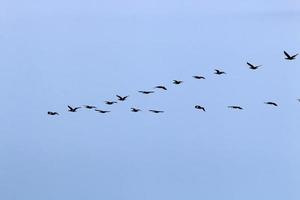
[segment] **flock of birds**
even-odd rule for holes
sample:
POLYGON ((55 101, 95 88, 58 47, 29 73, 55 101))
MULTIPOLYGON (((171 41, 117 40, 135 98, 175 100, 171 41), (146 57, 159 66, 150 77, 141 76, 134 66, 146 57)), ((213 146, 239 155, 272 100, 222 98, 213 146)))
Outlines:
MULTIPOLYGON (((103 110, 99 109, 95 106, 91 105, 83 105, 84 108, 92 110, 92 109, 97 112, 105 114, 110 112, 112 111, 107 110, 103 110)), ((285 59, 288 60, 294 60, 299 55, 297 54, 291 55, 285 51, 284 50, 285 59)), ((255 70, 261 67, 263 65, 254 65, 248 62, 246 64, 248 65, 251 70, 255 70)), ((68 106, 68 111, 71 112, 78 112, 76 111, 82 107, 73 107, 69 105, 68 106)), ((126 101, 129 96, 124 96, 116 95, 118 101, 126 101)), ((239 110, 243 110, 244 109, 240 106, 236 105, 230 105, 232 106, 228 106, 228 108, 239 110)), ((215 70, 214 74, 218 75, 222 75, 227 73, 226 72, 218 69, 215 69, 215 70)), ((154 93, 156 91, 138 91, 139 93, 147 95, 154 93)), ((277 107, 279 105, 278 104, 274 102, 268 101, 269 102, 264 102, 265 104, 277 107)), ((206 111, 205 107, 204 107, 200 105, 195 105, 195 109, 199 110, 206 111)), ((153 88, 157 89, 166 90, 167 90, 167 87, 162 85, 160 85, 153 88)), ((149 112, 156 113, 162 113, 165 111, 159 110, 150 109, 149 112)), ((117 103, 117 101, 105 101, 104 103, 108 105, 112 105, 117 103)), ((132 107, 130 112, 138 112, 142 111, 142 110, 138 108, 132 107)), ((183 81, 179 80, 173 80, 173 84, 178 85, 183 83, 183 81)), ((59 115, 59 113, 58 112, 48 111, 48 115, 59 115)), ((205 79, 205 77, 203 76, 193 76, 193 78, 198 79, 205 79)), ((296 99, 299 101, 300 103, 300 99, 296 99)))

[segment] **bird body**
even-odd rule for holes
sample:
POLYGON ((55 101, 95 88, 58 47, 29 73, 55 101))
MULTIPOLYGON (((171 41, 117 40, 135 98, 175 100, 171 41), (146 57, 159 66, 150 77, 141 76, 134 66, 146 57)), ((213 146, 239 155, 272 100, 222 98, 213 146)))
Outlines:
POLYGON ((215 74, 219 75, 226 74, 226 72, 216 69, 215 70, 215 74))
POLYGON ((197 76, 193 76, 193 78, 198 79, 205 79, 205 77, 203 76, 199 76, 195 75, 197 76))
POLYGON ((279 105, 277 103, 273 102, 264 102, 265 104, 272 105, 277 107, 279 105))
POLYGON ((168 89, 164 86, 157 86, 154 88, 165 90, 166 90, 168 89))
POLYGON ((150 94, 155 92, 153 91, 137 91, 140 93, 145 94, 150 94))
POLYGON ((55 112, 48 111, 47 114, 49 115, 53 115, 51 116, 55 115, 59 115, 59 113, 55 112))
POLYGON ((149 110, 149 111, 157 114, 158 113, 163 113, 165 111, 155 110, 149 110))
POLYGON ((250 69, 255 70, 262 66, 263 65, 254 65, 248 62, 247 61, 247 65, 248 65, 250 69))
POLYGON ((111 111, 99 110, 101 109, 96 109, 94 110, 100 113, 104 113, 102 114, 106 113, 109 113, 111 111))
POLYGON ((285 57, 286 55, 285 59, 288 60, 293 60, 297 58, 295 57, 299 55, 297 54, 295 54, 291 56, 292 55, 290 55, 285 51, 284 50, 285 57))
POLYGON ((124 97, 117 95, 116 95, 119 101, 124 101, 130 96, 124 96, 124 97))
POLYGON ((179 85, 179 84, 183 83, 183 81, 177 80, 173 80, 173 84, 179 85))
POLYGON ((92 109, 96 108, 96 106, 86 105, 83 106, 88 109, 92 109))
POLYGON ((236 109, 241 110, 243 110, 243 108, 239 106, 228 106, 228 108, 236 109))
POLYGON ((134 112, 140 112, 141 110, 137 108, 131 108, 131 111, 134 112))
POLYGON ((205 112, 206 111, 205 108, 199 105, 196 105, 195 108, 199 110, 203 110, 205 112))
POLYGON ((118 102, 114 101, 106 101, 104 102, 108 105, 112 105, 118 102))
POLYGON ((67 111, 71 112, 75 112, 82 107, 76 107, 74 108, 68 105, 69 110, 67 111))

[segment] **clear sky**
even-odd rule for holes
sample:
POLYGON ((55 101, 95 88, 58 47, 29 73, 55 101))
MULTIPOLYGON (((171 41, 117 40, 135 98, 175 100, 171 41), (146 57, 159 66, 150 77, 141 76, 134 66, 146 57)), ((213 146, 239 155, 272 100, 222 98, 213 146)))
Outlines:
POLYGON ((97 199, 116 200, 180 200, 184 199, 195 200, 267 200, 300 200, 300 194, 300 103, 295 100, 300 97, 300 57, 294 61, 284 61, 283 49, 293 53, 300 52, 300 4, 298 0, 274 1, 248 0, 211 1, 187 0, 155 0, 151 1, 125 0, 100 1, 96 0, 26 0, 0 1, 0 89, 1 93, 0 132, 0 200, 93 200, 97 199), (105 115, 84 109, 74 113, 67 112, 67 105, 77 105, 90 104, 113 111, 105 115), (151 96, 138 95, 137 90, 149 90, 160 84, 167 85, 168 91, 158 91, 151 96), (103 101, 116 99, 115 94, 130 95, 128 101, 108 107, 103 101), (264 66, 252 72, 246 65, 247 61, 264 66), (245 108, 242 112, 228 109, 227 105, 239 105, 245 108), (212 73, 216 67, 228 72, 223 76, 217 76, 212 73), (148 109, 160 109, 166 112, 158 115, 144 111, 148 109), (274 101, 280 104, 278 108, 265 105, 264 101, 274 101), (205 106, 207 112, 199 112, 193 108, 197 104, 205 106), (132 113, 128 110, 133 106, 141 108, 144 112, 132 113), (193 80, 192 75, 203 75, 207 80, 193 80), (173 79, 183 80, 184 84, 177 86, 172 84, 173 79), (58 111, 60 116, 48 116, 46 111, 58 111))

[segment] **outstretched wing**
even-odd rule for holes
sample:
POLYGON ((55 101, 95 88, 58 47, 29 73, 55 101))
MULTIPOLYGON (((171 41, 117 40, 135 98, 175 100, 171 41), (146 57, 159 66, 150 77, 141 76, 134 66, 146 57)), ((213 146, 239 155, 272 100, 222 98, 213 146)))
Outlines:
POLYGON ((285 50, 284 53, 287 57, 291 57, 290 56, 285 50))

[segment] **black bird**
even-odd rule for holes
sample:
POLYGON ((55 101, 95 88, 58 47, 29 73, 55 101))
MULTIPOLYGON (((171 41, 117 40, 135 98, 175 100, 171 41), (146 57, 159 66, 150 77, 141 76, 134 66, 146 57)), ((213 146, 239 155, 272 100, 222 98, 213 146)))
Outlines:
POLYGON ((101 109, 96 109, 94 110, 100 113, 109 113, 111 111, 99 110, 101 109))
POLYGON ((46 114, 51 115, 59 115, 59 113, 55 112, 48 111, 48 113, 46 114))
POLYGON ((153 110, 149 110, 150 112, 157 113, 163 113, 165 111, 153 110))
POLYGON ((219 75, 226 74, 226 72, 218 70, 219 69, 215 69, 215 73, 213 73, 219 75))
POLYGON ((173 84, 179 85, 179 84, 183 83, 183 81, 177 80, 173 80, 173 84))
POLYGON ((118 102, 114 101, 106 101, 104 102, 108 105, 112 105, 118 102))
POLYGON ((72 112, 76 112, 78 108, 79 109, 82 107, 78 107, 72 108, 72 107, 68 105, 69 110, 67 111, 72 112))
POLYGON ((201 76, 196 76, 198 75, 194 76, 193 77, 193 78, 198 79, 205 79, 205 77, 201 76))
POLYGON ((284 51, 285 57, 286 55, 285 59, 288 60, 294 60, 298 54, 292 55, 293 56, 289 55, 286 51, 284 51))
POLYGON ((124 101, 130 96, 124 96, 124 97, 117 95, 115 96, 117 96, 119 101, 124 101))
POLYGON ((166 90, 168 89, 164 86, 157 86, 153 88, 155 88, 165 90, 166 90))
POLYGON ((243 110, 243 108, 239 106, 228 106, 228 108, 236 109, 243 110))
POLYGON ((205 108, 199 105, 196 105, 195 108, 199 110, 203 110, 205 112, 206 111, 205 108))
POLYGON ((274 102, 264 102, 264 103, 269 105, 278 106, 278 104, 274 102))
POLYGON ((145 94, 150 94, 155 92, 153 91, 137 91, 140 93, 145 94))
POLYGON ((83 105, 84 107, 88 109, 93 109, 97 107, 95 106, 87 105, 83 105))
POLYGON ((255 70, 262 66, 263 65, 254 65, 248 62, 247 61, 247 65, 251 67, 248 67, 253 70, 255 70))
POLYGON ((137 108, 131 108, 131 111, 134 112, 140 112, 141 110, 137 108))

